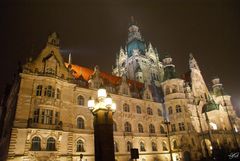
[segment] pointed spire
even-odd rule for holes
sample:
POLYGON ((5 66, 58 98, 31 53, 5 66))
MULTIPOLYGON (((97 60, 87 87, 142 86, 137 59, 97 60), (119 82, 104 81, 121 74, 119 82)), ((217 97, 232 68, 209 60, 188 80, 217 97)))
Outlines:
POLYGON ((197 62, 193 56, 193 55, 191 52, 189 55, 189 67, 190 69, 194 68, 195 69, 200 70, 198 65, 197 62))

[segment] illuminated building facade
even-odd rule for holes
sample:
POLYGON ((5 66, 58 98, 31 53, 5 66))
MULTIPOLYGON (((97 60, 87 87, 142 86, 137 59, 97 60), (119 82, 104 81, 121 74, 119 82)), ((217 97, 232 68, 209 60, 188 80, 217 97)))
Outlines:
POLYGON ((1 150, 4 154, 0 160, 4 159, 16 161, 38 160, 43 161, 47 160, 76 161, 80 159, 80 154, 83 154, 83 161, 94 161, 94 142, 93 117, 87 106, 87 102, 90 96, 96 97, 97 89, 103 84, 117 105, 117 109, 113 116, 114 122, 114 147, 116 161, 127 161, 131 159, 130 152, 131 148, 138 148, 140 161, 163 161, 170 160, 171 154, 174 161, 181 160, 198 160, 202 157, 212 156, 214 149, 233 149, 237 147, 240 141, 239 134, 240 122, 233 109, 229 95, 224 92, 219 78, 212 79, 213 85, 211 90, 207 88, 196 60, 190 54, 189 63, 189 71, 182 78, 176 77, 175 66, 170 56, 165 56, 161 61, 157 51, 151 44, 147 45, 143 39, 136 23, 130 23, 129 34, 126 49, 120 49, 112 74, 101 72, 97 65, 94 70, 73 64, 70 57, 68 63, 64 62, 60 52, 58 35, 54 32, 49 36, 46 46, 35 59, 31 59, 23 66, 1 105, 1 150), (170 124, 165 124, 166 119, 170 124))

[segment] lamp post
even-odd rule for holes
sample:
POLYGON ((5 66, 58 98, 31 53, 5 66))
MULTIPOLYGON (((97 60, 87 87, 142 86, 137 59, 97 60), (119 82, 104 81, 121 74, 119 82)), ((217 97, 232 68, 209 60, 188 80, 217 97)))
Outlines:
POLYGON ((97 97, 96 99, 90 98, 88 101, 88 107, 92 113, 94 117, 94 137, 95 157, 95 161, 114 161, 115 159, 114 152, 113 131, 113 120, 112 116, 116 109, 116 105, 112 100, 112 98, 108 95, 107 94, 106 89, 102 87, 100 87, 97 92, 97 97))
POLYGON ((169 122, 166 118, 164 121, 164 125, 165 123, 167 127, 167 134, 169 147, 170 157, 171 161, 173 161, 172 151, 171 146, 170 138, 169 134, 169 130, 170 120, 169 122))

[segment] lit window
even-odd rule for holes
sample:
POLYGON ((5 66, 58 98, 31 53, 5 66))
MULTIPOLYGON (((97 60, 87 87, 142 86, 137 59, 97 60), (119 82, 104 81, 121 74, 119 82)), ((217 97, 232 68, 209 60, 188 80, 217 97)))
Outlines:
POLYGON ((173 111, 171 105, 168 109, 168 111, 169 115, 173 113, 173 111))
POLYGON ((46 109, 42 109, 41 112, 41 123, 44 124, 52 124, 53 122, 53 110, 46 109))
POLYGON ((136 106, 136 110, 138 114, 141 114, 141 107, 140 106, 136 106))
POLYGON ((142 124, 138 124, 138 129, 139 133, 143 133, 144 132, 142 124))
POLYGON ((41 139, 38 137, 34 137, 32 140, 32 145, 31 150, 34 151, 40 151, 41 149, 41 139))
POLYGON ((79 117, 77 120, 77 127, 80 129, 84 129, 85 127, 83 118, 79 117))
POLYGON ((147 114, 149 115, 153 115, 153 112, 151 108, 149 106, 147 109, 147 114))
POLYGON ((46 150, 49 151, 55 151, 56 149, 55 143, 55 139, 52 137, 51 137, 47 139, 47 145, 46 150))
POLYGON ((77 99, 78 101, 78 105, 84 106, 84 97, 80 95, 79 95, 77 99))
POLYGON ((82 140, 78 140, 77 143, 77 152, 85 152, 84 145, 83 141, 82 140))
POLYGON ((132 148, 132 144, 129 140, 127 143, 127 152, 130 152, 132 148))
POLYGON ((124 125, 125 129, 125 132, 131 132, 131 124, 128 122, 127 121, 124 125))
POLYGON ((143 142, 140 142, 140 151, 146 151, 145 146, 143 142))
POLYGON ((38 85, 36 89, 36 96, 41 96, 42 94, 42 85, 38 85))
POLYGON ((152 142, 152 151, 157 151, 157 144, 154 142, 152 142))
POLYGON ((181 107, 178 105, 176 105, 176 113, 178 113, 182 112, 181 107))
POLYGON ((125 103, 123 106, 123 111, 126 112, 130 112, 130 108, 128 104, 125 103))
POLYGON ((185 129, 184 123, 182 122, 180 123, 179 124, 179 129, 180 131, 184 131, 185 129))
POLYGON ((149 132, 151 133, 155 133, 155 129, 154 125, 150 124, 149 127, 149 132))

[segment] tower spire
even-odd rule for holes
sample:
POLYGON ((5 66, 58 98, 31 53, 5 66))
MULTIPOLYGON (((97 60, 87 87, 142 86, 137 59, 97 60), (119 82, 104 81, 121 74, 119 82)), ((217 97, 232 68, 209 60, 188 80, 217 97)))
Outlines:
POLYGON ((191 52, 189 55, 189 67, 190 69, 194 68, 195 69, 200 70, 198 65, 197 62, 193 56, 193 55, 191 52))

